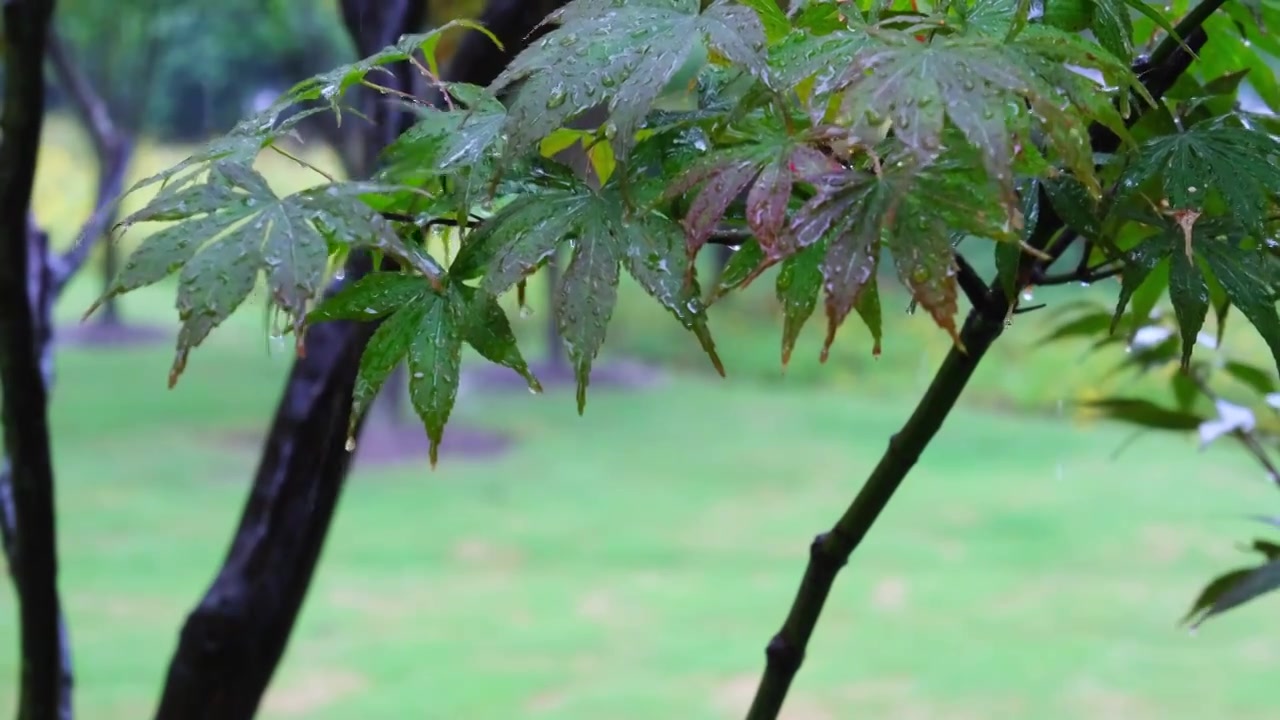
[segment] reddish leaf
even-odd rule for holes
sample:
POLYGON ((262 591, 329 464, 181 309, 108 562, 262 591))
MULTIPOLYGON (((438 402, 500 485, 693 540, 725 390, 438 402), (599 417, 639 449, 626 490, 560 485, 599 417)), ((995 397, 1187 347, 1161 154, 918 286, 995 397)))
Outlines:
POLYGON ((963 349, 955 322, 957 311, 957 286, 952 248, 944 227, 918 216, 908 219, 895 228, 895 241, 892 250, 899 276, 909 289, 914 299, 931 314, 936 323, 950 335, 957 346, 963 349))
POLYGON ((786 223, 786 211, 793 187, 793 178, 787 162, 779 161, 766 165, 747 195, 746 219, 750 228, 759 241, 762 248, 767 251, 775 245, 786 223))
POLYGON ((698 252, 712 234, 729 206, 738 195, 759 173, 759 165, 749 162, 739 161, 713 173, 707 183, 691 205, 684 221, 689 252, 692 257, 698 252))

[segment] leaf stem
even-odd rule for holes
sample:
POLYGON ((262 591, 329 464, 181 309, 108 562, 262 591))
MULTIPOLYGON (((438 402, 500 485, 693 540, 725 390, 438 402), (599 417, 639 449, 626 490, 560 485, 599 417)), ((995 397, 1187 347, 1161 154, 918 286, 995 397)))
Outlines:
MULTIPOLYGON (((745 720, 776 720, 791 684, 802 663, 808 643, 837 574, 863 540, 904 479, 943 424, 983 356, 1005 328, 1005 319, 1018 300, 1007 296, 999 279, 988 286, 986 298, 970 310, 959 337, 965 352, 952 348, 918 405, 899 432, 892 436, 887 450, 853 501, 831 530, 816 537, 810 548, 810 559, 786 619, 766 648, 766 668, 745 720)), ((1175 41, 1171 50, 1160 54, 1160 62, 1145 62, 1141 77, 1149 93, 1158 99, 1192 63, 1195 51, 1208 39, 1199 25, 1224 0, 1205 0, 1206 12, 1197 7, 1177 28, 1190 47, 1185 48, 1175 41)), ((1026 280, 1056 261, 1071 243, 1051 241, 1067 226, 1040 188, 1042 213, 1027 245, 1049 254, 1047 260, 1024 254, 1020 280, 1026 280)), ((1090 128, 1090 138, 1095 150, 1114 151, 1120 139, 1097 123, 1090 128)), ((1141 112, 1132 115, 1130 122, 1136 121, 1141 112)))

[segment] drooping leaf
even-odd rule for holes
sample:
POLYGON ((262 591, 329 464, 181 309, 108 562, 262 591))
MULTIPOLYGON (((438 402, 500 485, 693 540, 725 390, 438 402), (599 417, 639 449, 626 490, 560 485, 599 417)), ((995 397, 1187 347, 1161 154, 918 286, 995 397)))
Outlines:
POLYGON ((560 332, 566 343, 577 381, 577 401, 579 414, 585 409, 586 393, 592 363, 604 343, 606 329, 616 303, 620 253, 615 245, 607 227, 600 225, 591 228, 575 241, 574 252, 555 297, 554 306, 560 332))
POLYGON ((360 416, 366 411, 395 367, 407 357, 411 403, 425 426, 430 442, 430 459, 434 467, 445 426, 455 402, 460 378, 461 351, 464 341, 489 361, 511 368, 525 378, 531 390, 541 390, 518 349, 507 316, 490 293, 457 283, 438 291, 420 276, 402 272, 374 272, 343 288, 320 303, 308 316, 308 322, 335 320, 368 320, 385 318, 373 334, 361 359, 354 392, 350 432, 354 432, 360 416))
POLYGON ((1193 606, 1186 619, 1193 627, 1198 626, 1210 618, 1240 606, 1280 587, 1280 559, 1272 559, 1262 565, 1252 568, 1233 571, 1218 578, 1207 586, 1193 606))
POLYGON ((585 187, 543 192, 516 198, 466 237, 448 272, 456 280, 481 279, 480 288, 487 293, 500 294, 527 277, 563 247, 572 248, 571 258, 556 290, 553 309, 577 376, 579 411, 583 411, 592 363, 603 344, 616 299, 621 263, 641 286, 695 335, 718 371, 724 372, 706 324, 705 307, 692 280, 691 262, 683 247, 681 226, 655 212, 631 214, 618 188, 611 184, 598 193, 585 187))
POLYGON ((1205 419, 1201 416, 1187 411, 1171 410, 1160 406, 1147 400, 1135 398, 1111 398, 1087 402, 1085 406, 1099 412, 1106 417, 1150 429, 1175 430, 1196 430, 1205 419))
POLYGON ((1182 340, 1181 363, 1184 369, 1188 367, 1198 336, 1207 316, 1209 305, 1209 296, 1207 284, 1194 258, 1189 258, 1184 253, 1170 252, 1169 293, 1179 325, 1182 340))
MULTIPOLYGON (((151 235, 133 252, 101 298, 85 314, 92 313, 104 300, 158 282, 181 269, 177 305, 182 326, 170 378, 172 386, 185 368, 189 352, 244 302, 256 286, 259 272, 265 274, 270 300, 293 318, 295 330, 300 330, 308 305, 321 293, 330 249, 368 249, 383 252, 425 276, 435 278, 440 271, 429 257, 403 241, 392 226, 355 196, 364 186, 357 184, 323 186, 279 198, 264 178, 252 169, 226 161, 215 163, 206 182, 163 190, 150 203, 121 222, 126 227, 141 222, 164 221, 177 223, 151 235)), ((303 334, 295 333, 300 351, 303 334)))
POLYGON ((1259 248, 1248 248, 1229 238, 1206 238, 1195 243, 1197 256, 1202 258, 1232 303, 1256 329, 1270 349, 1278 368, 1280 368, 1280 317, 1276 307, 1278 282, 1276 259, 1259 248))
POLYGON ((776 293, 783 310, 782 361, 784 368, 788 364, 798 338, 805 324, 815 310, 819 291, 823 284, 823 273, 820 265, 826 249, 824 243, 808 247, 789 257, 781 264, 776 281, 776 293))
POLYGON ((617 158, 624 159, 634 142, 635 133, 665 87, 682 66, 696 44, 702 42, 732 62, 762 77, 767 74, 764 55, 765 34, 758 15, 748 8, 720 0, 701 10, 699 0, 573 0, 547 19, 560 26, 520 53, 490 87, 496 93, 514 86, 504 130, 508 137, 508 153, 523 154, 569 119, 601 103, 607 103, 609 135, 617 158))
POLYGON ((796 181, 811 181, 842 169, 836 161, 808 144, 809 137, 791 135, 778 127, 770 133, 758 135, 754 142, 736 146, 706 158, 691 168, 667 190, 667 196, 674 196, 701 185, 684 218, 690 255, 695 255, 713 233, 737 197, 747 189, 745 218, 757 241, 767 254, 780 256, 788 250, 780 247, 791 239, 784 237, 789 204, 796 181))

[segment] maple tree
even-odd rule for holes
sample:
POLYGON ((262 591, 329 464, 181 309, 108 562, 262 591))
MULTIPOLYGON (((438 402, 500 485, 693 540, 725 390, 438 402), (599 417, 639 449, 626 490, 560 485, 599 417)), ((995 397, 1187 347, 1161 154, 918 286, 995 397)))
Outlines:
MULTIPOLYGON (((246 300, 264 275, 272 304, 301 348, 309 325, 335 320, 378 321, 360 361, 348 449, 354 448, 359 417, 398 362, 408 358, 412 402, 432 442, 432 463, 457 395, 463 345, 520 374, 537 390, 498 297, 516 288, 563 248, 570 252, 553 308, 576 375, 580 413, 625 272, 687 329, 723 374, 707 315, 707 305, 776 266, 784 364, 821 298, 828 327, 823 356, 851 313, 882 343, 880 262, 887 257, 903 286, 955 344, 932 384, 844 515, 815 541, 795 604, 769 646, 766 670, 748 718, 776 718, 834 578, 939 428, 986 350, 1023 311, 1020 292, 1033 286, 1122 278, 1115 310, 1087 312, 1060 332, 1132 342, 1166 294, 1174 310, 1173 330, 1160 346, 1195 387, 1211 392, 1194 365, 1193 349, 1212 308, 1219 334, 1231 307, 1255 327, 1280 361, 1275 211, 1280 182, 1275 118, 1239 106, 1244 81, 1273 109, 1280 109, 1280 92, 1266 64, 1280 10, 1272 3, 1233 4, 1212 0, 1166 13, 1138 0, 1033 3, 1026 0, 797 1, 784 12, 774 0, 574 0, 548 17, 551 30, 518 55, 489 87, 444 81, 433 57, 444 31, 481 28, 457 22, 299 84, 272 106, 177 166, 136 185, 159 189, 124 225, 165 221, 126 262, 108 298, 177 274, 180 329, 170 382, 177 382, 193 349, 246 300), (439 108, 405 96, 420 119, 387 150, 379 173, 365 182, 331 181, 281 198, 252 167, 304 114, 286 112, 302 101, 321 101, 340 114, 343 93, 359 84, 379 89, 377 68, 409 59, 443 95, 439 108), (326 294, 323 290, 349 253, 366 251, 395 262, 326 294), (709 242, 738 248, 715 288, 701 288, 694 260, 709 242), (592 178, 551 159, 571 145, 587 153, 592 178), (608 117, 592 130, 569 129, 570 121, 603 106, 608 117), (993 253, 996 275, 984 280, 965 255, 993 253)), ((1280 584, 1280 551, 1263 543, 1270 564, 1211 583, 1195 614, 1215 614, 1280 584)), ((1097 404, 1115 417, 1173 428, 1201 427, 1182 388, 1181 409, 1163 414, 1122 399, 1097 404)), ((1249 368, 1258 388, 1275 393, 1271 369, 1249 368)), ((1253 427, 1227 429, 1257 446, 1253 427)))

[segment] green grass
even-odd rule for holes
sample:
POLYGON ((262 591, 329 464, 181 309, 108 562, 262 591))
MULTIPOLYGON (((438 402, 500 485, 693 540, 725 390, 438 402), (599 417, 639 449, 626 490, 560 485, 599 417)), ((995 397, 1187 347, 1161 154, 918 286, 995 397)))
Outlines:
MULTIPOLYGON (((811 535, 828 527, 857 489, 930 376, 947 343, 926 319, 889 309, 885 355, 872 361, 863 330, 850 327, 827 368, 815 364, 818 318, 784 379, 777 370, 777 317, 762 288, 716 310, 715 328, 731 379, 709 379, 692 338, 626 291, 609 346, 682 368, 664 385, 640 393, 592 392, 586 418, 577 418, 570 393, 462 396, 454 422, 508 433, 518 440, 512 453, 490 462, 445 457, 435 473, 422 464, 355 473, 297 631, 262 717, 347 720, 354 718, 695 720, 740 717, 763 661, 762 648, 791 601, 811 535)), ((1241 609, 1191 637, 1175 624, 1204 579, 1246 558, 1231 545, 1252 529, 1240 516, 1274 502, 1258 471, 1228 447, 1198 455, 1189 438, 1150 436, 1113 458, 1129 429, 1071 422, 1070 399, 1128 385, 1097 373, 1116 358, 1083 358, 1079 346, 1035 347, 1046 326, 1033 315, 1015 325, 974 380, 973 388, 835 588, 785 716, 793 720, 848 718, 1124 718, 1130 720, 1275 717, 1275 601, 1241 609)), ((76 655, 79 710, 89 720, 137 719, 150 713, 182 618, 210 581, 237 520, 257 451, 233 439, 266 426, 290 359, 285 349, 268 350, 260 310, 246 309, 196 353, 176 391, 164 389, 170 348, 61 350, 53 413, 64 590, 76 655)), ((1 595, 0 714, 15 703, 16 625, 12 594, 1 595)), ((125 317, 173 326, 172 287, 127 297, 125 317)), ((95 288, 79 282, 59 310, 67 322, 87 305, 95 288)), ((540 314, 516 324, 536 340, 540 314)))
MULTIPOLYGON (((464 395, 455 422, 508 432, 519 440, 516 451, 496 461, 445 460, 434 474, 422 464, 356 474, 350 486, 294 642, 263 713, 266 718, 731 718, 739 715, 761 664, 763 643, 782 616, 802 568, 808 538, 834 520, 910 408, 911 397, 680 375, 646 393, 593 393, 585 420, 575 416, 569 394, 464 395)), ((1255 470, 1229 450, 1198 456, 1189 442, 1152 436, 1112 460, 1127 431, 1110 426, 1078 427, 1059 419, 996 414, 970 407, 957 412, 838 584, 795 692, 789 717, 1259 718, 1272 716, 1277 655, 1269 639, 1279 627, 1266 603, 1228 616, 1193 639, 1174 625, 1200 582, 1240 557, 1230 543, 1247 530, 1237 516, 1271 499, 1255 470)), ((79 703, 85 718, 136 718, 149 712, 183 616, 210 579, 234 525, 256 457, 229 437, 265 425, 289 357, 267 353, 257 313, 249 309, 198 351, 178 390, 164 390, 168 349, 62 351, 54 411, 64 588, 77 655, 79 703)), ((168 289, 141 294, 124 309, 142 320, 167 315, 168 289)), ((0 707, 13 703, 14 646, 0 647, 0 707)), ((11 595, 0 598, 0 636, 16 636, 11 595)), ((69 314, 88 296, 82 284, 63 308, 69 314)))

